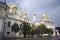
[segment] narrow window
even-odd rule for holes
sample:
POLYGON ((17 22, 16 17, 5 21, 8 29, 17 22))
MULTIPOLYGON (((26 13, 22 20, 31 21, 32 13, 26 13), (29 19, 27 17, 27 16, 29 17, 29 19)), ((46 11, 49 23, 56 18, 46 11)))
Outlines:
POLYGON ((10 27, 10 22, 8 22, 8 27, 10 27))
POLYGON ((20 28, 22 28, 22 24, 20 24, 20 28))

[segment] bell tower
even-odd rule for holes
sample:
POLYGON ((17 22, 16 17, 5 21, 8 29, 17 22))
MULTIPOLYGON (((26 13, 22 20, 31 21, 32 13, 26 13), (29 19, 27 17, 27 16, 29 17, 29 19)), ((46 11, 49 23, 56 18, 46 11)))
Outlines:
POLYGON ((23 17, 24 18, 28 15, 26 14, 28 13, 24 12, 23 17))
POLYGON ((33 15, 33 24, 36 20, 36 12, 34 12, 33 15))
POLYGON ((22 12, 23 11, 19 10, 19 18, 22 18, 22 12))
POLYGON ((19 19, 22 20, 23 20, 23 17, 22 12, 23 11, 19 10, 19 19))

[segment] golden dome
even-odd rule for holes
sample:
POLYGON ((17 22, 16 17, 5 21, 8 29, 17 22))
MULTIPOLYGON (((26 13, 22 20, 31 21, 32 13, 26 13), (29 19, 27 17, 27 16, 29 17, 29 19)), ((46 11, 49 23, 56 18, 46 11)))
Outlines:
POLYGON ((45 13, 44 15, 43 13, 42 18, 46 18, 47 17, 45 13))
POLYGON ((10 6, 11 9, 17 9, 17 6, 15 5, 10 6))
POLYGON ((27 13, 25 11, 23 15, 26 16, 27 16, 27 13))
POLYGON ((33 16, 36 16, 36 12, 34 12, 33 16))

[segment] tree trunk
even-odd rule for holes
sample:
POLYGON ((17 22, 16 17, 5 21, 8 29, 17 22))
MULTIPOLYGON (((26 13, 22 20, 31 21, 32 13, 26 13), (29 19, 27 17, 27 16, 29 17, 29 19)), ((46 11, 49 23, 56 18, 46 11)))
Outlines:
POLYGON ((26 38, 26 35, 24 35, 24 38, 26 38))
POLYGON ((26 33, 24 33, 24 38, 26 38, 26 33))

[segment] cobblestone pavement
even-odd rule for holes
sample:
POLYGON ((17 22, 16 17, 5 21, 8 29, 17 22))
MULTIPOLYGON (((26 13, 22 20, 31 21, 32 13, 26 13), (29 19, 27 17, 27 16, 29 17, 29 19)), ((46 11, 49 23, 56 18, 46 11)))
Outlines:
POLYGON ((16 39, 3 39, 6 40, 60 40, 60 37, 42 37, 44 38, 41 37, 39 38, 22 38, 24 39, 20 38, 22 39, 16 38, 18 39, 14 38, 16 39))

